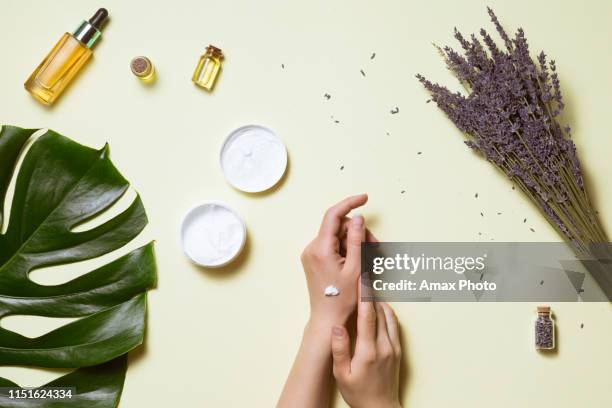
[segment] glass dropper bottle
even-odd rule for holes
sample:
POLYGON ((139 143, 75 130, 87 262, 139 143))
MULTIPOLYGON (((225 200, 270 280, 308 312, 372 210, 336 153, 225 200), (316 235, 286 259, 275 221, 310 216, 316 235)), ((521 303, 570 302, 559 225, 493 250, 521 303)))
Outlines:
POLYGON ((108 16, 108 10, 101 8, 87 21, 83 21, 73 33, 66 32, 26 81, 24 86, 37 100, 49 105, 53 103, 89 59, 93 53, 91 49, 101 35, 101 29, 108 16))

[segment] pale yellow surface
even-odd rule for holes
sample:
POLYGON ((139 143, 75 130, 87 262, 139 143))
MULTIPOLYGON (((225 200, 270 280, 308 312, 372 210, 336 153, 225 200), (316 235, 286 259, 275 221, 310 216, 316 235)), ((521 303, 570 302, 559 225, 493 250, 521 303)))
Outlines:
MULTIPOLYGON (((151 223, 132 247, 155 238, 159 269, 159 287, 149 295, 149 327, 144 351, 133 352, 121 407, 273 407, 293 359, 308 312, 306 288, 298 258, 301 249, 315 233, 324 209, 348 194, 368 192, 371 200, 363 211, 369 225, 381 239, 398 241, 553 240, 559 239, 532 206, 486 163, 467 151, 458 132, 427 99, 413 75, 420 72, 449 85, 457 86, 430 43, 451 44, 453 26, 471 34, 483 26, 492 30, 484 5, 491 4, 508 30, 524 26, 533 52, 544 48, 557 62, 569 109, 564 118, 570 121, 607 230, 612 232, 612 173, 610 125, 612 6, 610 1, 287 1, 45 1, 3 0, 0 6, 0 122, 28 127, 49 127, 92 147, 110 143, 113 161, 143 197, 151 223), (235 127, 257 122, 274 128, 287 145, 291 164, 285 181, 272 193, 254 196, 240 193, 226 184, 218 164, 219 148, 225 136, 235 127), (197 202, 208 199, 225 200, 243 216, 248 228, 249 244, 241 260, 222 271, 207 271, 190 264, 179 247, 178 230, 183 214, 197 202), (22 83, 63 33, 71 30, 100 5, 109 8, 111 18, 88 66, 53 109, 43 108, 24 91, 22 83), (189 81, 199 56, 209 42, 223 49, 226 57, 218 85, 210 95, 189 81), (136 55, 147 55, 157 67, 158 82, 145 88, 130 72, 129 61, 136 55)), ((612 407, 612 317, 610 304, 552 304, 558 320, 559 353, 547 357, 535 353, 532 341, 532 304, 394 304, 403 327, 405 354, 403 396, 405 408, 483 407, 612 407)), ((2 367, 0 373, 25 385, 39 385, 60 373, 2 367)), ((7 322, 31 333, 34 323, 7 322)))

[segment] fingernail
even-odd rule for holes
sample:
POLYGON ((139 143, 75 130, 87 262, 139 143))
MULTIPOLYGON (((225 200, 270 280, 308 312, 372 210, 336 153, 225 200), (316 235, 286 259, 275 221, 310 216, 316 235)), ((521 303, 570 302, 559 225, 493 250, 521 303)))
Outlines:
POLYGON ((338 337, 342 337, 342 336, 344 332, 341 326, 335 326, 332 328, 332 332, 334 336, 338 337))
POLYGON ((357 214, 353 216, 352 221, 352 225, 357 228, 362 228, 364 224, 364 219, 362 215, 361 214, 357 214))

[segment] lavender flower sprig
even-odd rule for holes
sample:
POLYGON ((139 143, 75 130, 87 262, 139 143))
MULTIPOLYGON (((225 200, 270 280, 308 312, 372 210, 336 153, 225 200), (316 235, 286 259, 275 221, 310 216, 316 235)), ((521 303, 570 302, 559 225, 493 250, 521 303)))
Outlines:
POLYGON ((531 57, 527 41, 523 30, 519 28, 513 39, 503 29, 492 9, 488 8, 490 18, 504 43, 504 48, 499 48, 486 30, 480 29, 481 40, 473 34, 468 41, 456 28, 454 33, 463 50, 462 54, 449 47, 438 48, 448 66, 468 93, 454 92, 419 75, 418 79, 431 94, 431 99, 467 137, 466 144, 502 171, 534 202, 555 229, 581 254, 587 253, 590 244, 607 242, 608 240, 586 191, 580 164, 568 125, 562 128, 556 119, 565 107, 554 60, 548 62, 544 51, 539 54, 535 63, 531 57))

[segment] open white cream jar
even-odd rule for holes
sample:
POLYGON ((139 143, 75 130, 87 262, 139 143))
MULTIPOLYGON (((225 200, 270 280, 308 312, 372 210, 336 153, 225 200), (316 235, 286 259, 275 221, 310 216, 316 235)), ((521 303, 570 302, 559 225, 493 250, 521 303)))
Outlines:
POLYGON ((195 263, 202 266, 212 268, 226 265, 237 257, 244 247, 246 240, 246 227, 243 221, 233 209, 220 201, 207 201, 193 208, 186 214, 181 227, 181 244, 186 255, 195 263))
POLYGON ((229 183, 234 187, 244 192, 253 193, 261 192, 269 189, 279 182, 285 172, 288 160, 286 147, 281 140, 272 129, 259 125, 246 125, 235 130, 228 135, 223 144, 220 154, 220 164, 224 175, 229 183))

